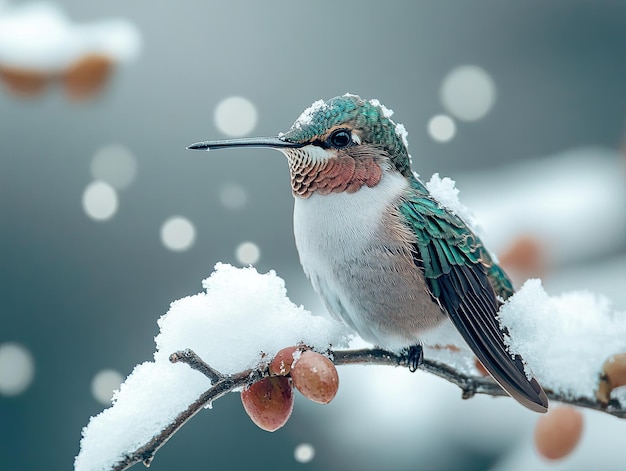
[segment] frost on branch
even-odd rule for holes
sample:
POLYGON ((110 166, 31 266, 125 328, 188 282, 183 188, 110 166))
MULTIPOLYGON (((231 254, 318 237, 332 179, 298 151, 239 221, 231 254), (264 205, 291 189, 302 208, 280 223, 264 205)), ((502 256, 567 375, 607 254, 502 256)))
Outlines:
MULTIPOLYGON (((219 263, 214 273, 204 282, 205 292, 176 301, 159 321, 160 332, 156 339, 157 349, 153 361, 138 365, 114 396, 113 405, 92 419, 83 430, 80 452, 75 461, 76 471, 124 469, 139 461, 149 461, 157 450, 191 416, 227 392, 236 391, 271 374, 287 374, 287 369, 280 366, 281 359, 271 368, 267 367, 277 353, 285 347, 303 343, 321 352, 332 349, 331 358, 336 365, 355 364, 379 364, 408 366, 405 355, 381 350, 345 350, 352 339, 344 327, 334 321, 313 315, 287 298, 284 282, 273 272, 261 275, 253 268, 239 269, 219 263), (171 354, 190 348, 212 368, 213 382, 179 358, 178 363, 170 362, 171 354)), ((507 302, 500 312, 501 322, 508 330, 511 350, 522 354, 546 390, 550 398, 600 410, 622 417, 626 416, 625 407, 613 391, 610 404, 595 398, 604 363, 613 355, 626 352, 626 314, 611 311, 608 301, 591 293, 579 292, 550 297, 542 289, 538 280, 531 280, 507 302)), ((504 395, 501 389, 477 370, 472 353, 451 326, 447 323, 424 339, 424 369, 459 385, 467 398, 476 393, 504 395)), ((264 422, 270 429, 276 425, 264 422)))

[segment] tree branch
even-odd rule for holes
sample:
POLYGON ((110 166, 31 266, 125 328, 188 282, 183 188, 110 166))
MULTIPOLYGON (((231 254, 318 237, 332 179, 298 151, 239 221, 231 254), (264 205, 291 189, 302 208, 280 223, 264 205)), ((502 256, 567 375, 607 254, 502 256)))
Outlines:
MULTIPOLYGON (((224 375, 207 364, 190 349, 173 353, 169 360, 174 363, 179 362, 188 364, 192 368, 206 375, 211 381, 213 385, 176 418, 172 423, 156 435, 146 444, 127 456, 113 467, 112 471, 124 471, 140 461, 149 466, 157 451, 190 419, 198 412, 229 392, 248 386, 270 375, 266 365, 231 375, 224 375)), ((474 376, 463 373, 446 364, 424 358, 419 368, 442 378, 458 386, 462 391, 462 399, 468 399, 477 394, 484 394, 494 396, 507 396, 506 392, 490 377, 474 376)), ((336 366, 347 365, 378 365, 397 366, 410 368, 413 360, 409 353, 396 354, 385 350, 376 349, 345 350, 327 351, 328 355, 336 366)), ((626 418, 626 408, 618 401, 612 398, 607 405, 584 397, 567 397, 545 388, 546 394, 550 400, 607 413, 620 418, 626 418)))

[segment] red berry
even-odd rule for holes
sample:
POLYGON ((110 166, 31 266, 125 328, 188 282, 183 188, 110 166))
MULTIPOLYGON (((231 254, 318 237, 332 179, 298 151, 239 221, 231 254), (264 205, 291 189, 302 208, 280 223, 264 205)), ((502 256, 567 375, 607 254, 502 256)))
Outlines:
POLYGON ((336 395, 339 381, 337 371, 334 364, 326 357, 316 352, 308 350, 303 352, 294 364, 292 365, 291 374, 294 386, 306 397, 315 402, 325 404, 329 403, 336 395))
POLYGON ((272 432, 282 427, 288 421, 293 409, 293 391, 288 377, 282 376, 276 376, 266 378, 253 384, 242 391, 241 397, 244 408, 251 419, 256 425, 264 430, 272 432))
POLYGON ((269 369, 270 375, 277 376, 285 376, 290 374, 292 365, 294 362, 294 353, 300 348, 296 346, 290 346, 282 349, 278 352, 270 364, 269 369))

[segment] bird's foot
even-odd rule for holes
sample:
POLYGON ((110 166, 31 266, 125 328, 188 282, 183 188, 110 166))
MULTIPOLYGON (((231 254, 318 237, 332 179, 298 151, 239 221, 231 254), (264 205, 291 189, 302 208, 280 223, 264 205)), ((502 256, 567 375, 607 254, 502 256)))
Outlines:
POLYGON ((421 345, 414 345, 405 349, 404 354, 407 360, 409 371, 414 372, 418 369, 423 362, 423 349, 421 345))

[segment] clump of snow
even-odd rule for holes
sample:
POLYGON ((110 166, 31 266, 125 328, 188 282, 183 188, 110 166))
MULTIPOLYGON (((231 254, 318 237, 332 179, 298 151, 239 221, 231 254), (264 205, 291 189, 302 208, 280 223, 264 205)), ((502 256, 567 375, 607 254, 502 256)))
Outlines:
POLYGON ((471 210, 460 201, 458 197, 459 191, 455 185, 455 181, 448 177, 440 178, 439 173, 434 173, 426 186, 431 195, 439 202, 439 204, 461 218, 476 233, 480 233, 480 226, 471 210))
POLYGON ((519 291, 509 299, 501 309, 499 315, 501 323, 508 331, 507 343, 511 352, 520 354, 540 383, 545 387, 568 396, 583 396, 593 399, 603 364, 612 355, 626 352, 626 312, 613 311, 610 301, 605 297, 586 291, 574 291, 551 297, 544 290, 540 280, 534 279, 527 281, 519 291))
POLYGON ((335 346, 346 345, 345 330, 340 324, 327 318, 313 315, 302 307, 294 305, 287 296, 284 281, 273 272, 261 275, 252 267, 239 269, 222 263, 216 265, 214 273, 202 283, 207 292, 172 302, 169 312, 159 319, 160 334, 155 339, 157 346, 155 361, 166 361, 172 352, 190 347, 214 368, 227 375, 258 366, 261 352, 271 357, 282 348, 302 341, 323 350, 331 344, 335 346), (190 337, 190 325, 194 333, 190 337))
POLYGON ((161 331, 156 338, 157 350, 154 355, 154 361, 139 364, 114 395, 112 406, 90 420, 84 429, 80 452, 75 461, 76 471, 109 469, 123 458, 150 440, 211 386, 209 379, 182 363, 172 364, 169 360, 170 353, 190 347, 204 360, 223 374, 230 374, 256 367, 262 360, 262 354, 266 354, 265 361, 271 359, 280 348, 303 342, 320 350, 326 349, 330 346, 342 348, 348 346, 348 334, 344 327, 333 320, 313 315, 300 306, 296 306, 287 298, 284 281, 273 272, 261 275, 253 268, 237 268, 223 264, 217 264, 214 273, 203 282, 205 292, 174 301, 168 312, 158 322, 161 331))
POLYGON ((0 9, 0 63, 5 66, 49 72, 56 72, 64 70, 83 56, 96 53, 107 55, 116 61, 125 61, 135 59, 141 48, 141 37, 137 28, 127 20, 119 19, 106 20, 85 24, 73 24, 56 4, 49 2, 33 2, 24 4, 12 5, 8 4, 0 9))
POLYGON ((400 123, 395 123, 391 118, 394 114, 393 110, 390 109, 383 105, 379 100, 374 98, 369 100, 369 103, 374 106, 380 108, 383 116, 388 119, 394 125, 394 129, 396 134, 402 141, 404 146, 408 149, 408 133, 404 125, 400 123))
POLYGON ((182 364, 173 364, 169 362, 146 362, 138 365, 114 394, 112 406, 91 419, 82 432, 81 449, 75 460, 75 471, 83 471, 109 470, 127 455, 144 445, 154 436, 171 422, 206 390, 210 388, 210 381, 203 375, 182 364))
POLYGON ((300 129, 311 124, 313 119, 313 114, 318 111, 328 106, 322 99, 315 101, 312 105, 305 109, 294 123, 292 127, 296 129, 300 129))
POLYGON ((395 123, 395 132, 397 136, 401 139, 406 149, 407 148, 408 150, 408 133, 405 128, 403 124, 399 123, 395 123))
POLYGON ((383 116, 388 119, 391 118, 394 113, 393 110, 390 109, 385 106, 377 99, 370 99, 370 104, 376 107, 379 107, 382 111, 383 116))
MULTIPOLYGON (((540 280, 534 279, 526 282, 523 287, 505 302, 499 313, 499 322, 508 332, 505 340, 510 352, 520 354, 528 367, 528 373, 533 375, 542 386, 566 397, 585 397, 594 401, 600 374, 605 361, 613 355, 626 352, 626 313, 613 310, 610 302, 606 297, 587 291, 573 291, 550 297, 543 288, 540 280)), ((450 322, 445 322, 423 336, 424 355, 428 358, 446 364, 467 375, 479 375, 474 360, 475 356, 450 322)), ((618 388, 611 394, 614 399, 626 401, 626 388, 618 388)))
MULTIPOLYGON (((374 106, 379 108, 381 110, 383 117, 387 118, 394 126, 394 130, 396 134, 401 140, 406 149, 408 149, 408 133, 404 125, 400 123, 395 123, 391 118, 394 114, 393 110, 390 109, 383 105, 379 100, 374 98, 369 100, 369 103, 374 106)), ((354 95, 346 94, 345 96, 356 96, 354 95)))

